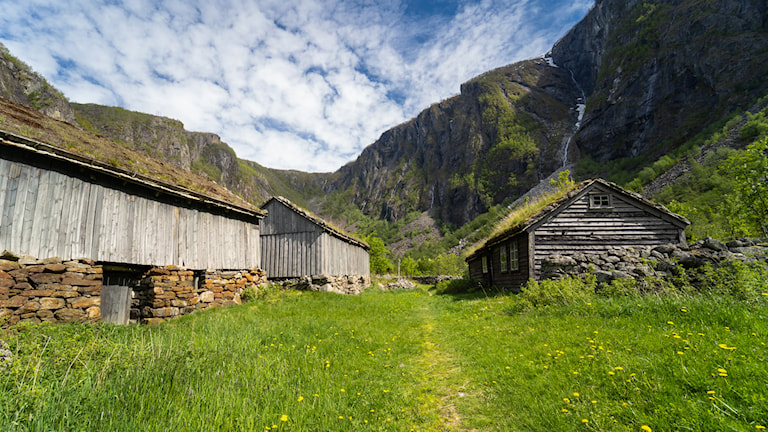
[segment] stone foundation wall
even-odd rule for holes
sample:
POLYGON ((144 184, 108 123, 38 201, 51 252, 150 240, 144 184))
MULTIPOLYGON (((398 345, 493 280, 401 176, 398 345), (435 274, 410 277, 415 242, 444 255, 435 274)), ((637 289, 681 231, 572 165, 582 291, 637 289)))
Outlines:
POLYGON ((5 251, 0 256, 0 326, 4 327, 24 322, 94 322, 99 320, 101 316, 100 306, 103 269, 90 260, 84 259, 64 261, 60 258, 49 258, 40 260, 27 256, 21 256, 5 251))
POLYGON ((245 288, 258 286, 267 282, 265 272, 258 269, 239 271, 194 271, 173 266, 150 269, 143 277, 139 286, 135 287, 131 310, 131 320, 151 324, 212 307, 240 303, 240 295, 245 288))
POLYGON ((371 285, 371 280, 369 276, 351 275, 338 276, 320 275, 312 275, 299 278, 271 281, 290 289, 330 292, 342 294, 358 294, 371 285))
POLYGON ((607 283, 619 279, 635 279, 641 281, 650 276, 664 278, 678 275, 681 269, 691 270, 710 264, 716 267, 721 263, 731 260, 748 262, 768 260, 768 246, 762 245, 760 240, 752 239, 743 239, 731 241, 725 244, 711 237, 688 246, 672 245, 664 245, 651 248, 622 248, 598 254, 588 254, 578 253, 570 255, 552 255, 542 262, 541 279, 557 279, 566 275, 585 275, 590 273, 595 274, 599 283, 607 283))

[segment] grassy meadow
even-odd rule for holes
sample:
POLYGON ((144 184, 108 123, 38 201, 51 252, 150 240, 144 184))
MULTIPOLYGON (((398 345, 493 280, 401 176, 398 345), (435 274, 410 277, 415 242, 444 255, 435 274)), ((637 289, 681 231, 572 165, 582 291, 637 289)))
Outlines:
POLYGON ((156 326, 68 325, 34 325, 1 334, 14 354, 12 362, 0 369, 0 430, 7 431, 156 431, 216 430, 271 431, 755 431, 768 426, 768 292, 744 300, 721 294, 624 295, 609 297, 594 295, 567 302, 528 308, 520 295, 438 295, 424 288, 390 293, 371 289, 358 296, 305 292, 281 292, 246 304, 198 313, 156 326))

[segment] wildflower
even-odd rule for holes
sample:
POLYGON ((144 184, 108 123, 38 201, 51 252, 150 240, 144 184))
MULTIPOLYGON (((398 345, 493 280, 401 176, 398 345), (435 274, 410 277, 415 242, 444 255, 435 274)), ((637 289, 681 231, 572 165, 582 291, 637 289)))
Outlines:
POLYGON ((587 424, 589 423, 588 419, 584 418, 581 420, 583 424, 587 424))
POLYGON ((722 344, 718 344, 718 347, 725 350, 732 351, 736 350, 736 347, 730 347, 726 344, 724 343, 720 343, 722 344))
POLYGON ((618 367, 613 368, 618 371, 622 371, 623 369, 623 367, 621 366, 616 366, 618 367))
POLYGON ((564 413, 568 413, 568 410, 565 408, 561 408, 561 412, 564 413))
POLYGON ((640 429, 645 432, 652 432, 652 430, 649 426, 645 425, 642 425, 640 429))
POLYGON ((569 398, 563 398, 563 402, 567 403, 567 404, 571 402, 569 398))
POLYGON ((297 398, 297 402, 301 402, 305 399, 301 396, 300 396, 297 398))
POLYGON ((616 374, 612 371, 609 371, 608 374, 609 375, 613 376, 614 375, 616 374))
POLYGON ((573 395, 574 397, 578 397, 581 395, 577 392, 574 392, 573 395))
POLYGON ((713 390, 709 390, 708 392, 707 390, 707 394, 710 395, 717 393, 713 390))
POLYGON ((281 422, 287 422, 288 420, 288 416, 284 414, 283 414, 280 419, 281 422))
POLYGON ((672 321, 668 321, 667 324, 670 325, 674 325, 674 322, 672 321))
POLYGON ((684 353, 681 351, 677 351, 678 356, 679 355, 683 355, 684 353))
POLYGON ((759 430, 765 430, 766 428, 765 426, 761 425, 756 425, 755 428, 759 430))

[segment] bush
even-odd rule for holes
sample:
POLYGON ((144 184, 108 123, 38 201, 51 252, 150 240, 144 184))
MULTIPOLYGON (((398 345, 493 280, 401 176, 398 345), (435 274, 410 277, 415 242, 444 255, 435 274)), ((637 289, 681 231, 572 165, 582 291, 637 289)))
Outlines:
POLYGON ((463 278, 464 279, 444 280, 438 282, 435 287, 436 294, 450 294, 469 293, 474 292, 480 289, 480 285, 475 281, 471 279, 463 278))
POLYGON ((526 307, 537 307, 553 305, 567 305, 577 303, 586 303, 594 299, 597 283, 595 275, 589 275, 582 277, 570 276, 570 275, 558 280, 547 280, 537 281, 532 279, 523 287, 520 295, 521 301, 526 307))
POLYGON ((252 301, 256 299, 258 295, 258 291, 256 287, 254 286, 249 286, 242 291, 240 295, 240 298, 243 303, 247 303, 252 301))

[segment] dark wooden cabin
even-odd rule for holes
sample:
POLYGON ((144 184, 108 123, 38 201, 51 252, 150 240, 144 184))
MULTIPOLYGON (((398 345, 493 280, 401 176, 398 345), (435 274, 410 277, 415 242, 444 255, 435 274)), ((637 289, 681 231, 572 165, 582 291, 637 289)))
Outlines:
POLYGON ((262 263, 269 279, 280 279, 319 275, 338 276, 359 276, 370 277, 369 246, 365 243, 352 237, 333 227, 318 217, 299 207, 282 197, 273 197, 261 207, 268 212, 261 225, 262 263))
POLYGON ((174 265, 192 269, 248 269, 260 267, 260 221, 264 215, 262 211, 238 205, 74 154, 63 149, 3 132, 0 136, 0 248, 35 257, 87 258, 99 262, 124 264, 130 266, 163 266, 174 265))
POLYGON ((508 227, 487 239, 467 257, 470 276, 488 286, 497 286, 518 290, 530 279, 537 279, 540 275, 542 262, 550 255, 557 254, 566 256, 578 253, 598 253, 628 247, 652 247, 657 245, 685 243, 685 229, 689 222, 683 217, 671 212, 662 206, 602 179, 595 179, 581 183, 563 197, 547 205, 539 212, 526 220, 508 227))

